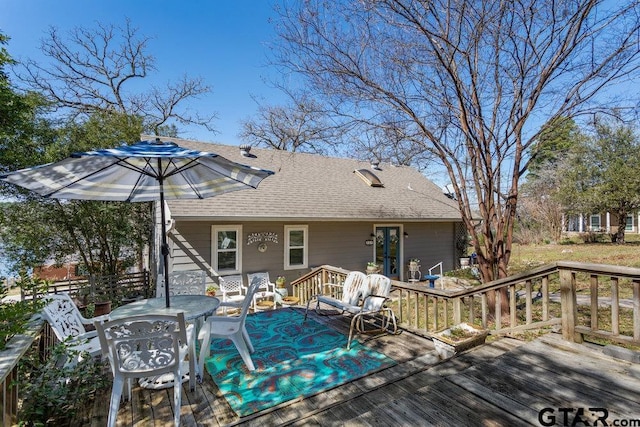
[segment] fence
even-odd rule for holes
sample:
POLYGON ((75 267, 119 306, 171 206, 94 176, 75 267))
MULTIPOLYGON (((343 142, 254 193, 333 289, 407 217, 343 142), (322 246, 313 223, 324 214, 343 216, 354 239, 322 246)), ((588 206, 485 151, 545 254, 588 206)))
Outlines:
MULTIPOLYGON (((119 275, 95 276, 89 276, 87 279, 59 281, 52 284, 48 287, 47 294, 56 293, 67 292, 83 305, 101 301, 110 301, 113 308, 117 307, 138 297, 147 298, 153 296, 155 290, 152 286, 149 272, 145 270, 142 272, 119 275)), ((25 294, 24 290, 20 290, 22 299, 34 297, 33 295, 25 294)))

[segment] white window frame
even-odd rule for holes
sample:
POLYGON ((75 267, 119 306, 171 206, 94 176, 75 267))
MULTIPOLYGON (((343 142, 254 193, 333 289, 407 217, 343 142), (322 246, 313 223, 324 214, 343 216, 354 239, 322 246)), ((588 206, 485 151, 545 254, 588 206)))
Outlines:
POLYGON ((242 249, 243 245, 242 234, 242 225, 212 225, 211 249, 212 257, 211 264, 212 268, 220 275, 235 274, 242 274, 242 249), (237 238, 237 248, 235 249, 236 255, 236 270, 227 269, 221 271, 218 266, 218 259, 217 236, 220 231, 235 231, 237 238))
POLYGON ((599 214, 592 214, 590 217, 590 223, 589 221, 590 230, 593 231, 598 231, 602 228, 601 219, 601 215, 599 214), (594 218, 598 218, 597 219, 598 226, 594 226, 594 218))
POLYGON ((309 239, 308 225, 284 225, 284 269, 288 270, 308 268, 309 239), (290 265, 290 250, 303 248, 303 264, 290 265), (304 243, 302 247, 298 246, 292 247, 290 243, 290 231, 302 231, 304 243))
POLYGON ((625 221, 625 231, 633 231, 634 229, 634 216, 630 214, 628 214, 625 221))

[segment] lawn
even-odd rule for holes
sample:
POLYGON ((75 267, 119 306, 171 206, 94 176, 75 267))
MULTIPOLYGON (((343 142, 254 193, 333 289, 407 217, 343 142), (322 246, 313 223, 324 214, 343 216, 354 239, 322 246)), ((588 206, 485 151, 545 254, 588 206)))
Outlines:
POLYGON ((509 268, 510 275, 528 270, 537 266, 558 261, 572 261, 635 267, 640 267, 640 237, 636 235, 628 235, 626 244, 604 243, 580 243, 576 241, 570 244, 513 245, 509 268))

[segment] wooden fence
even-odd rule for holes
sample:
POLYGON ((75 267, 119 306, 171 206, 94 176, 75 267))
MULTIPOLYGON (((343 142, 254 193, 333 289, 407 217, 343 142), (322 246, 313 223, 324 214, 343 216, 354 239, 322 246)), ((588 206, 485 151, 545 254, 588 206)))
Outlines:
MULTIPOLYGON (((54 283, 49 286, 47 292, 49 294, 54 294, 64 292, 68 293, 78 301, 84 305, 101 301, 110 301, 112 309, 139 297, 146 298, 154 296, 155 289, 152 285, 149 272, 145 270, 141 272, 119 275, 95 276, 90 276, 84 279, 60 281, 54 283)), ((34 297, 32 295, 26 294, 21 289, 21 295, 22 299, 34 297)))

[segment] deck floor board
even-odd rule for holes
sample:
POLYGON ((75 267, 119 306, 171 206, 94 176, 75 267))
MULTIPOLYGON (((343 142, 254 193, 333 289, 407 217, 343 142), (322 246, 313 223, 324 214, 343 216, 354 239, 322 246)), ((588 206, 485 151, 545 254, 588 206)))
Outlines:
MULTIPOLYGON (((539 425, 539 411, 545 408, 554 409, 558 424, 562 422, 559 408, 601 407, 610 411, 609 419, 640 420, 640 404, 637 397, 640 392, 640 366, 608 357, 590 346, 563 342, 559 335, 550 333, 530 342, 501 338, 445 361, 439 360, 429 338, 405 331, 396 335, 360 336, 365 344, 396 360, 397 365, 313 396, 284 404, 244 418, 237 417, 208 374, 192 393, 184 384, 181 412, 182 426, 217 426, 232 425, 254 426, 277 425, 310 426, 410 425, 415 426, 483 425, 488 426, 539 425)), ((132 401, 121 404, 118 416, 118 427, 172 425, 172 390, 152 391, 134 387, 132 401)), ((109 388, 76 417, 76 425, 105 425, 110 393, 109 388)), ((310 313, 313 318, 343 332, 348 332, 348 318, 341 316, 320 316, 310 313)))

